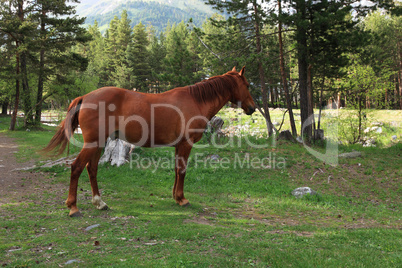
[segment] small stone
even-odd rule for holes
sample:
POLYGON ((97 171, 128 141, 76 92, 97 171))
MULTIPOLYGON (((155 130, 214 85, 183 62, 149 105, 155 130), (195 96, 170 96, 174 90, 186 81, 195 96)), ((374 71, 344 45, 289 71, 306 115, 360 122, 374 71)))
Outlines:
POLYGON ((74 263, 81 263, 81 261, 74 259, 68 261, 63 265, 66 265, 74 263))
POLYGON ((219 161, 220 157, 220 156, 216 154, 212 154, 214 155, 209 156, 209 159, 212 161, 219 161))
POLYGON ((87 228, 86 227, 84 231, 88 231, 94 228, 96 228, 100 226, 100 224, 96 224, 89 226, 87 228))
POLYGON ((20 247, 16 248, 15 248, 8 250, 8 252, 12 252, 22 250, 22 248, 18 248, 20 247))
POLYGON ((150 246, 157 245, 157 243, 144 243, 144 245, 149 245, 150 246))
POLYGON ((317 192, 313 190, 309 187, 300 187, 292 191, 292 195, 296 197, 297 198, 301 198, 306 195, 308 194, 312 195, 316 195, 317 193, 317 192))
POLYGON ((397 139, 397 135, 393 135, 391 138, 393 138, 391 139, 395 141, 397 139))

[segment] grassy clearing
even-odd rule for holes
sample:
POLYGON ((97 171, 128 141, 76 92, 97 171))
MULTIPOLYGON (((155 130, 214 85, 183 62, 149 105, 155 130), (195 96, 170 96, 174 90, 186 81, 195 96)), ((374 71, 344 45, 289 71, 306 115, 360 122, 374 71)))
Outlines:
MULTIPOLYGON (((185 185, 185 194, 193 206, 184 208, 177 206, 171 196, 174 173, 169 162, 174 152, 173 148, 136 149, 132 163, 118 168, 107 165, 100 166, 98 180, 104 200, 112 209, 108 211, 97 211, 90 202, 91 194, 87 173, 83 173, 80 179, 79 206, 85 217, 78 219, 67 218, 68 210, 64 205, 69 183, 69 170, 64 167, 50 168, 41 183, 55 186, 64 185, 66 191, 36 190, 21 199, 0 206, 0 264, 8 267, 53 266, 115 266, 222 267, 242 267, 246 266, 265 267, 402 267, 401 207, 402 143, 384 147, 339 146, 340 153, 359 149, 364 156, 353 159, 341 159, 337 167, 326 165, 308 153, 302 145, 281 143, 261 149, 251 148, 243 138, 235 140, 237 147, 193 149, 185 185), (295 200, 290 191, 301 186, 310 186, 320 194, 295 200), (217 153, 221 159, 214 163, 208 157, 217 153), (159 159, 167 159, 164 166, 152 164, 159 159), (84 229, 95 224, 100 225, 90 230, 84 229), (267 159, 262 164, 257 159, 267 159), (71 264, 65 263, 72 260, 78 261, 71 264)), ((47 144, 55 129, 47 127, 45 131, 6 131, 8 119, 0 118, 0 132, 17 138, 20 148, 17 156, 22 161, 33 157, 38 161, 45 160, 34 152, 47 144)), ((267 141, 253 140, 262 144, 267 141)))
MULTIPOLYGON (((376 141, 375 145, 380 147, 389 146, 401 141, 402 133, 402 111, 398 110, 364 110, 365 116, 362 125, 363 130, 370 128, 370 131, 363 133, 363 139, 368 140, 372 139, 376 141), (373 128, 381 126, 381 132, 373 128), (391 138, 396 135, 396 139, 391 138)), ((324 131, 325 136, 330 139, 347 145, 352 139, 351 137, 353 133, 357 136, 356 132, 358 124, 357 115, 357 111, 345 109, 337 110, 330 109, 322 111, 321 120, 321 127, 324 131)), ((267 136, 265 119, 258 111, 251 116, 245 116, 240 109, 225 108, 221 110, 218 114, 225 122, 224 127, 224 132, 229 135, 246 136, 250 135, 261 138, 267 136)), ((287 112, 284 117, 285 109, 271 109, 270 114, 272 122, 277 129, 286 130, 290 130, 289 116, 287 112), (283 126, 280 126, 283 120, 283 126)), ((300 135, 300 110, 294 110, 294 116, 298 135, 300 135)), ((318 121, 318 113, 315 117, 316 124, 318 121)))

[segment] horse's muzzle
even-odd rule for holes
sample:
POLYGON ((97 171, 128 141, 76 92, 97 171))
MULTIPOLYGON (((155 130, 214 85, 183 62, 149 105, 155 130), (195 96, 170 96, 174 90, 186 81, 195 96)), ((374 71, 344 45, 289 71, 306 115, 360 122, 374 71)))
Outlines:
POLYGON ((255 108, 251 106, 250 107, 249 105, 248 110, 246 113, 247 115, 251 115, 255 112, 255 108))

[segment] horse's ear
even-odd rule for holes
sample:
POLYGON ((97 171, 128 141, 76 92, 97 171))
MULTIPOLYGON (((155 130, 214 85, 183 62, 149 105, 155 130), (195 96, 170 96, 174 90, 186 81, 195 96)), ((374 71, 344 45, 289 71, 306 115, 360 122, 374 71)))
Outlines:
POLYGON ((236 71, 236 66, 234 66, 232 70, 232 71, 236 71))
POLYGON ((243 76, 245 71, 245 66, 244 66, 239 73, 240 76, 243 76))

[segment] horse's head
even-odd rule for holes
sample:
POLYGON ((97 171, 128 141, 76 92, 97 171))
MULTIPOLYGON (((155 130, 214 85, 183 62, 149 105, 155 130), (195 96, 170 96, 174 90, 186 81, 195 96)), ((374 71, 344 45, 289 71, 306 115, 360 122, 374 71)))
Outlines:
POLYGON ((254 113, 256 107, 252 97, 248 89, 249 85, 244 75, 245 70, 244 66, 239 73, 236 72, 236 68, 234 67, 231 72, 235 72, 239 75, 236 75, 237 87, 234 89, 232 99, 229 101, 238 106, 240 105, 241 107, 247 115, 250 115, 254 113))

